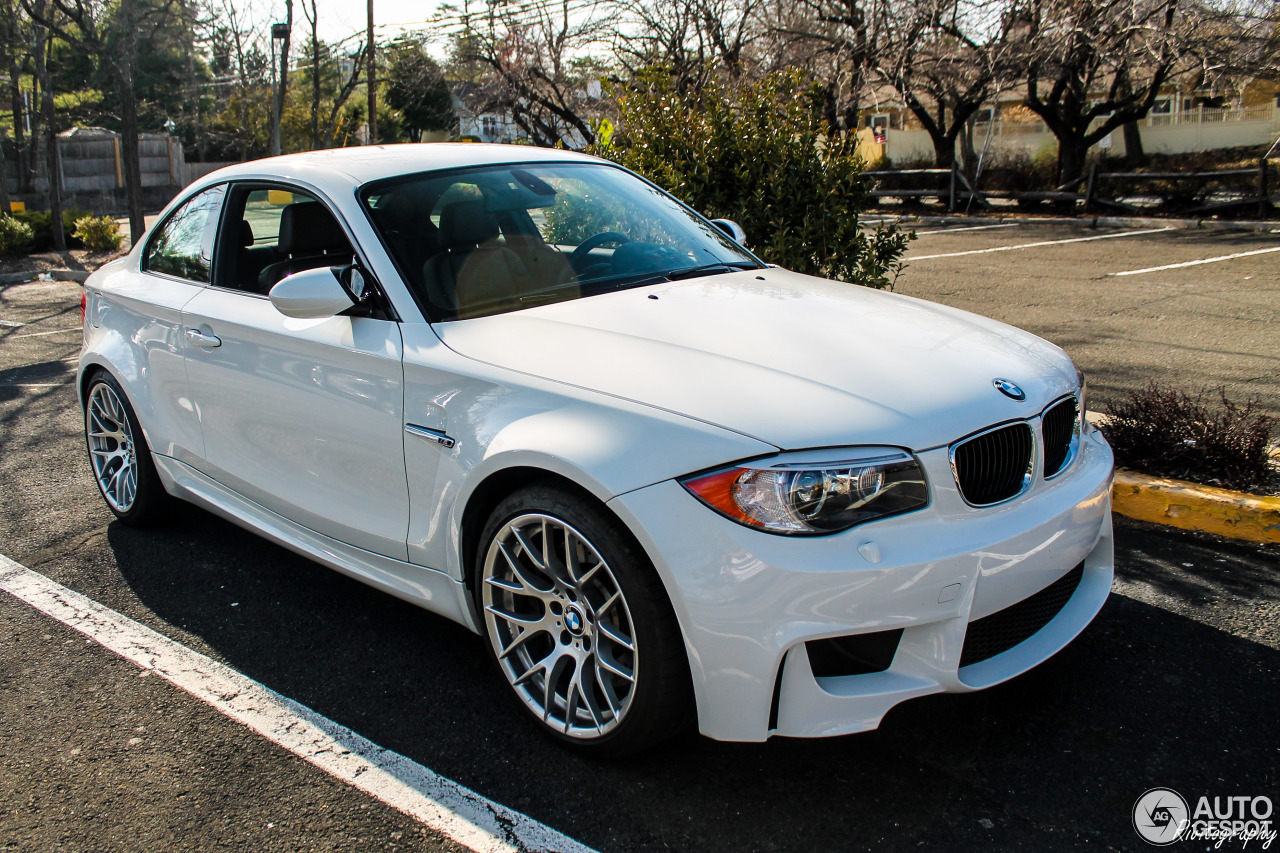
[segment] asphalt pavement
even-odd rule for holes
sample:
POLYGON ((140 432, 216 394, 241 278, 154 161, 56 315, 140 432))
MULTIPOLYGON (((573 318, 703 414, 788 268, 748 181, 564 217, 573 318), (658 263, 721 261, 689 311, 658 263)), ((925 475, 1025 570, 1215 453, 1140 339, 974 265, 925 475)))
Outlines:
MULTIPOLYGON (((52 281, 0 289, 0 552, 284 694, 378 743, 601 850, 695 850, 1146 849, 1129 822, 1133 803, 1146 789, 1166 785, 1188 796, 1266 795, 1280 801, 1280 724, 1273 709, 1280 663, 1280 550, 1117 520, 1118 577, 1113 598, 1077 642, 1031 673, 982 693, 919 699, 893 709, 877 732, 819 741, 777 739, 765 744, 721 744, 691 735, 625 762, 582 760, 543 739, 521 717, 483 657, 480 640, 457 626, 340 576, 192 507, 164 528, 138 531, 114 523, 90 480, 72 382, 79 324, 77 285, 52 281)), ((406 817, 314 768, 9 596, 0 593, 0 850, 445 850, 452 845, 406 817)), ((1108 392, 1161 357, 1130 354, 1138 334, 1108 332, 1109 344, 1088 340, 1087 330, 1133 323, 1178 338, 1203 312, 1183 305, 1164 328, 1119 302, 1105 315, 1098 303, 1136 283, 1100 280, 1102 245, 1129 243, 1113 265, 1131 268, 1190 255, 1160 235, 1074 244, 1072 267, 1093 273, 1052 277, 1033 249, 914 261, 898 289, 999 315, 1022 297, 1021 325, 1043 334, 1056 323, 1080 339, 1061 340, 1108 392), (963 294, 980 285, 996 299, 984 309, 963 294), (1028 264, 1034 280, 1015 283, 1028 264)), ((1276 297, 1275 261, 1262 254, 1253 280, 1227 262, 1207 266, 1218 278, 1242 281, 1217 304, 1243 316, 1244 327, 1276 297)), ((1048 233, 921 237, 912 254, 939 254, 1062 237, 1060 229, 1048 233)), ((1227 337, 1262 369, 1275 359, 1275 310, 1269 323, 1227 337)), ((1191 248, 1219 254, 1278 244, 1274 241, 1191 248)), ((1199 296, 1159 277, 1148 284, 1176 290, 1173 306, 1199 296)), ((1275 375, 1238 381, 1261 393, 1276 383, 1275 375)))
POLYGON ((1158 225, 1124 229, 1026 225, 967 230, 965 226, 917 228, 897 291, 997 318, 1046 338, 1065 348, 1089 377, 1094 409, 1153 380, 1192 391, 1223 386, 1233 399, 1259 398, 1262 411, 1280 418, 1280 225, 1275 233, 1180 230, 1151 231, 1158 225))

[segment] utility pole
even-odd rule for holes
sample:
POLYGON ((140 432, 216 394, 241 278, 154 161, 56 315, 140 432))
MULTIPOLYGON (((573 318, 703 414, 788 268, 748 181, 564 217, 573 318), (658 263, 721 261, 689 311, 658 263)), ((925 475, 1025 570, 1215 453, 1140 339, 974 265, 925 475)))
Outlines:
POLYGON ((286 22, 273 24, 271 28, 273 46, 276 40, 281 41, 281 47, 278 86, 275 93, 270 145, 270 153, 274 156, 282 153, 281 133, 280 128, 286 95, 291 29, 293 21, 293 0, 286 0, 286 22))
POLYGON ((376 144, 377 140, 377 79, 375 49, 374 14, 374 0, 367 0, 367 37, 368 89, 368 144, 376 144))

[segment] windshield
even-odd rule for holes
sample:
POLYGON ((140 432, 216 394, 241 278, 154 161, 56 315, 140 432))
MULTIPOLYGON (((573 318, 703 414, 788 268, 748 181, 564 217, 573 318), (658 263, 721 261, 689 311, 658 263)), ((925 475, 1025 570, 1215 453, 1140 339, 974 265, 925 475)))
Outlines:
POLYGON ((682 277, 758 268, 762 265, 714 226, 697 217, 671 197, 629 173, 607 165, 554 163, 510 165, 423 174, 376 183, 361 194, 374 224, 409 284, 433 320, 463 319, 499 313, 682 277))

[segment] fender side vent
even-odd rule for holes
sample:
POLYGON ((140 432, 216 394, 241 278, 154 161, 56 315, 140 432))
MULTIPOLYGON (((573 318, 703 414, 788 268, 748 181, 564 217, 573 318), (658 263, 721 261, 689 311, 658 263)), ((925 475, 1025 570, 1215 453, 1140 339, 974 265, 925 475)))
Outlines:
POLYGON ((819 678, 867 674, 885 671, 891 665, 903 633, 903 628, 886 631, 869 633, 805 642, 813 675, 819 678))

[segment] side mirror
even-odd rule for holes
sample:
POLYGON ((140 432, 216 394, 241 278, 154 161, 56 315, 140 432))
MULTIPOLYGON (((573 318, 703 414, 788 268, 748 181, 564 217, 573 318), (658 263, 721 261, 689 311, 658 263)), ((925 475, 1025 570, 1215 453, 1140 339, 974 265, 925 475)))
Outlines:
POLYGON ((357 301, 341 279, 339 270, 329 266, 301 271, 285 277, 270 289, 269 298, 276 309, 286 316, 299 319, 318 319, 331 317, 351 308, 357 301))
POLYGON ((741 246, 746 247, 747 237, 744 230, 736 222, 726 219, 716 219, 710 221, 715 225, 729 237, 741 246))

